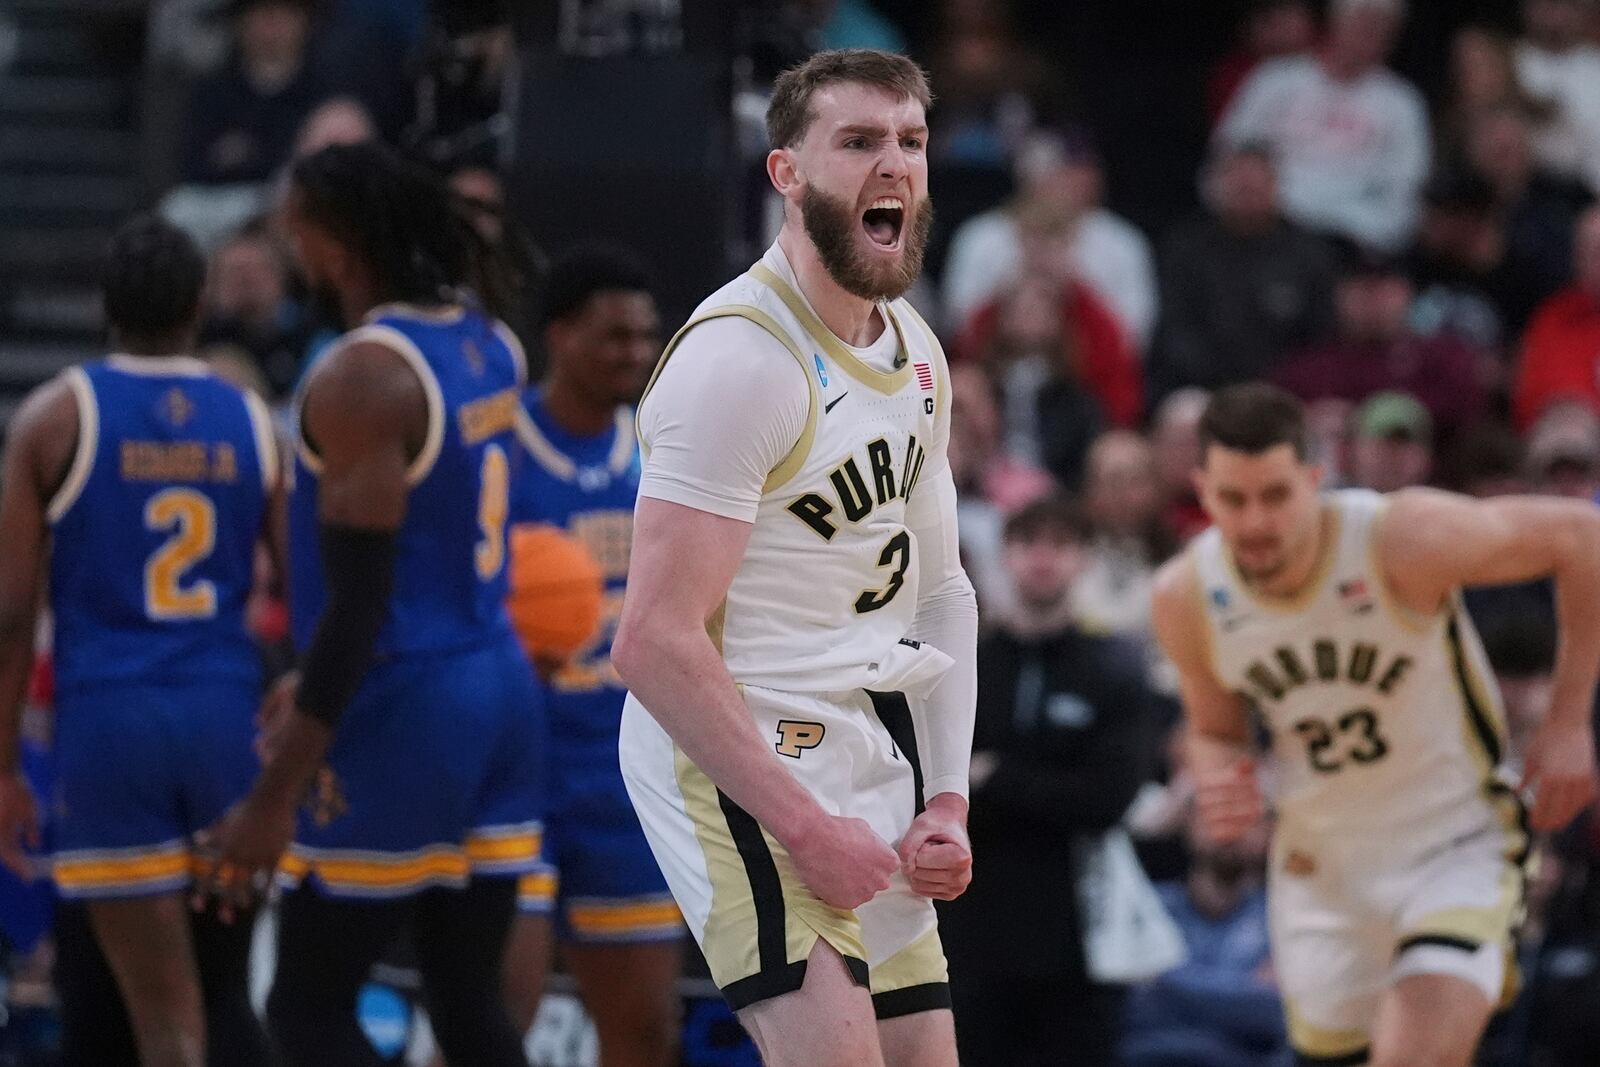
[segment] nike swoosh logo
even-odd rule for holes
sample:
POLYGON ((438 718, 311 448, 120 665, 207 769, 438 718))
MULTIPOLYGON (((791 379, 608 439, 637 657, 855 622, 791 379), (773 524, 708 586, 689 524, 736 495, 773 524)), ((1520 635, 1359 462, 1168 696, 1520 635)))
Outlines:
POLYGON ((825 405, 824 409, 825 413, 831 412, 832 408, 848 395, 847 391, 825 405))

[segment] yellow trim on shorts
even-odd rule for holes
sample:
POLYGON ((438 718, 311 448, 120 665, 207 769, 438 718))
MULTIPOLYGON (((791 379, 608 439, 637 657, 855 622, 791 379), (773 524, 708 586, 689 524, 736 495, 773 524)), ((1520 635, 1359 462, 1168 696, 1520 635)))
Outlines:
POLYGON ((557 875, 552 871, 545 870, 532 872, 521 876, 518 881, 517 891, 519 900, 524 903, 543 903, 553 901, 556 895, 559 883, 557 875))
POLYGON ((542 830, 517 825, 516 827, 481 828, 470 833, 464 844, 464 852, 469 865, 480 866, 527 863, 538 858, 542 847, 542 830))
POLYGON ((279 880, 294 886, 313 873, 332 892, 399 894, 437 884, 464 885, 471 869, 465 852, 459 847, 442 845, 416 852, 385 856, 381 853, 334 850, 307 850, 294 845, 279 865, 279 880))
POLYGON ((80 851, 59 854, 52 858, 52 879, 65 895, 121 888, 138 889, 169 880, 192 877, 196 869, 187 846, 181 842, 171 842, 146 848, 80 851))
POLYGON ((870 992, 875 995, 922 985, 945 983, 949 981, 948 966, 937 927, 935 925, 919 938, 870 970, 870 992))
POLYGON ((1309 1023, 1296 1012, 1289 998, 1285 995, 1282 1000, 1290 1044, 1295 1051, 1305 1056, 1330 1059, 1347 1057, 1360 1052, 1369 1045, 1370 1038, 1366 1031, 1358 1029, 1335 1029, 1319 1027, 1309 1023))
POLYGON ((620 901, 613 903, 570 904, 565 913, 567 923, 575 933, 585 936, 613 937, 678 928, 682 923, 682 915, 674 901, 669 897, 650 901, 620 901))

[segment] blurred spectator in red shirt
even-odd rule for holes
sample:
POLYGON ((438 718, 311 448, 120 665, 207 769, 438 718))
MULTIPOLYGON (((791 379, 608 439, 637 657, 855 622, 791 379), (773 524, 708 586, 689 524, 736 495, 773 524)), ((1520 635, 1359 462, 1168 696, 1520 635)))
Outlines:
POLYGON ((1408 324, 1415 290, 1396 261, 1379 256, 1356 255, 1350 261, 1336 291, 1338 334, 1322 344, 1308 349, 1273 372, 1272 379, 1309 403, 1328 398, 1358 404, 1377 391, 1398 390, 1412 394, 1428 408, 1442 437, 1447 437, 1485 415, 1489 398, 1480 381, 1480 353, 1452 335, 1418 336, 1408 324))
POLYGON ((1241 24, 1239 45, 1213 66, 1206 88, 1206 108, 1210 124, 1215 125, 1247 78, 1263 62, 1310 51, 1316 43, 1317 27, 1315 14, 1308 0, 1258 0, 1241 24))
POLYGON ((1075 488, 1081 479, 1083 458, 1094 436, 1106 425, 1134 426, 1142 413, 1142 373, 1114 317, 1088 287, 1077 281, 1056 282, 1046 274, 1031 273, 1005 296, 980 308, 964 326, 954 345, 955 356, 987 365, 1000 383, 1008 447, 1016 455, 1047 468, 1066 487, 1075 488))
POLYGON ((1537 309, 1524 335, 1513 398, 1514 415, 1519 428, 1526 430, 1555 399, 1575 398, 1600 411, 1600 208, 1591 209, 1581 216, 1574 233, 1574 283, 1547 300, 1537 309))

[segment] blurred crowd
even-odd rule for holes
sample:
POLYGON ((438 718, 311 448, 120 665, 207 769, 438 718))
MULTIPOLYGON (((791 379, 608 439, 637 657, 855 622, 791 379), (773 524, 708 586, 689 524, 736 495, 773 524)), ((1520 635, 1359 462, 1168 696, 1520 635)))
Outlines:
MULTIPOLYGON (((1192 833, 1172 681, 1150 638, 1148 593, 1154 570, 1206 524, 1189 481, 1208 392, 1237 381, 1270 378, 1308 402, 1327 485, 1391 490, 1430 484, 1480 496, 1526 491, 1594 498, 1600 484, 1600 5, 1587 0, 1522 0, 1507 24, 1467 25, 1437 43, 1441 82, 1416 85, 1389 66, 1408 13, 1404 0, 1255 0, 1197 101, 1211 127, 1192 217, 1151 232, 1116 212, 1101 130, 1074 113, 1057 59, 1032 46, 1023 17, 1003 0, 948 0, 914 7, 850 0, 781 3, 779 56, 816 47, 911 47, 933 74, 932 193, 941 213, 928 273, 911 298, 944 335, 954 395, 951 460, 961 492, 961 541, 984 621, 972 826, 979 876, 946 920, 961 1019, 1011 1063, 1124 1062, 1134 1067, 1289 1064, 1266 936, 1263 839, 1221 850, 1192 833), (1126 940, 1139 917, 1106 902, 1145 900, 1172 946, 1126 940)), ((539 239, 507 221, 502 170, 515 51, 508 15, 496 5, 394 0, 167 0, 150 19, 149 81, 171 123, 151 129, 164 213, 196 234, 212 255, 203 354, 281 405, 337 323, 303 291, 271 215, 289 162, 325 145, 381 136, 434 163, 478 207, 486 235, 513 242, 536 269, 539 239)), ((1590 816, 1542 848, 1521 945, 1524 991, 1492 1029, 1484 1063, 1579 1065, 1600 1041, 1600 821, 1590 816)), ((1468 597, 1503 688, 1515 740, 1543 713, 1556 641, 1548 587, 1477 590, 1468 597)), ((10 1000, 23 1009, 43 984, 40 960, 22 954, 10 1000)), ((675 3, 562 4, 564 11, 664 13, 675 3)), ((265 636, 282 635, 273 604, 256 613, 265 636)))

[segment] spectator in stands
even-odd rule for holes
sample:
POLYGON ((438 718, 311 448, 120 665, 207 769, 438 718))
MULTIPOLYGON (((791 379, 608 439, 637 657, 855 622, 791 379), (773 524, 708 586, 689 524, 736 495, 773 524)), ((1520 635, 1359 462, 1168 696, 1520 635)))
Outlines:
POLYGON ((1008 448, 1017 456, 1046 468, 1069 490, 1079 485, 1083 456, 1098 429, 1106 425, 1132 426, 1143 411, 1141 372, 1115 320, 1088 287, 1070 279, 1060 283, 1047 273, 1032 273, 997 300, 977 310, 956 340, 954 350, 959 359, 976 361, 990 368, 1001 387, 1008 448))
POLYGON ((1463 161, 1469 132, 1479 116, 1501 108, 1512 108, 1534 120, 1547 119, 1551 109, 1547 103, 1536 98, 1525 89, 1518 75, 1514 41, 1506 34, 1488 26, 1470 25, 1457 31, 1451 41, 1448 80, 1444 101, 1437 123, 1437 157, 1445 168, 1458 167, 1463 161))
POLYGON ((1523 0, 1522 11, 1526 36, 1517 46, 1516 61, 1521 82, 1535 99, 1542 101, 1550 116, 1535 138, 1536 154, 1541 164, 1560 175, 1585 183, 1591 190, 1600 193, 1600 49, 1588 39, 1593 14, 1591 0, 1523 0))
POLYGON ((1433 421, 1427 410, 1414 396, 1401 392, 1381 392, 1367 399, 1354 414, 1349 485, 1387 493, 1404 488, 1429 484, 1433 462, 1433 421))
POLYGON ((1160 257, 1161 326, 1151 360, 1152 393, 1158 396, 1190 384, 1215 388, 1262 376, 1287 353, 1329 333, 1333 326, 1334 257, 1324 242, 1284 219, 1279 209, 1277 172, 1270 152, 1260 145, 1221 147, 1209 169, 1204 188, 1209 213, 1171 232, 1160 257))
POLYGON ((1192 862, 1185 880, 1157 886, 1168 913, 1183 932, 1188 961, 1130 993, 1125 1029, 1119 1049, 1122 1067, 1290 1067, 1295 1061, 1287 1042, 1281 999, 1277 990, 1270 957, 1265 883, 1268 828, 1266 819, 1240 841, 1224 845, 1206 839, 1191 806, 1187 827, 1192 862))
POLYGON ((235 6, 237 37, 236 52, 223 69, 197 86, 193 94, 184 152, 183 181, 203 185, 252 184, 264 182, 288 159, 297 130, 325 93, 310 58, 311 0, 240 0, 235 6))
POLYGON ((1142 355, 1154 329, 1158 306, 1156 279, 1148 241, 1137 228, 1102 205, 1104 178, 1102 159, 1084 130, 1077 129, 1061 133, 1039 130, 1030 136, 1017 154, 1016 177, 1019 193, 1014 202, 967 220, 955 231, 943 274, 943 299, 948 323, 958 330, 972 313, 1018 281, 1029 270, 1046 270, 1059 279, 1073 278, 1087 285, 1114 314, 1135 355, 1142 355), (1033 263, 1025 249, 1029 230, 1044 246, 1033 263))
POLYGON ((933 83, 939 87, 939 105, 932 117, 931 152, 936 163, 1004 171, 1025 132, 1033 123, 1040 103, 1049 104, 1062 80, 1043 58, 1017 37, 1009 5, 1001 0, 945 0, 937 6, 938 40, 929 59, 933 83))
POLYGON ((290 273, 288 263, 265 222, 246 227, 219 248, 210 261, 201 332, 200 346, 234 345, 243 350, 258 367, 268 387, 268 399, 285 397, 298 379, 302 359, 311 331, 304 309, 290 297, 290 273))
POLYGON ((377 138, 379 133, 372 118, 360 101, 350 96, 337 96, 327 100, 313 109, 297 132, 291 154, 291 160, 302 158, 329 146, 359 143, 377 138))
POLYGON ((1089 632, 1114 633, 1144 641, 1150 636, 1150 588, 1155 569, 1177 550, 1176 540, 1163 522, 1153 449, 1141 435, 1129 430, 1112 430, 1098 437, 1088 452, 1083 494, 1084 507, 1092 532, 1083 570, 1071 587, 1075 619, 1089 632))
POLYGON ((1209 123, 1214 126, 1227 110, 1235 95, 1251 74, 1264 63, 1309 52, 1316 44, 1317 30, 1316 16, 1308 0, 1258 0, 1247 14, 1239 32, 1239 45, 1213 66, 1206 85, 1206 107, 1209 123))
POLYGON ((1143 655, 1133 643, 1086 634, 1071 622, 1071 586, 1083 564, 1089 528, 1078 510, 1058 498, 1034 503, 1010 518, 1005 531, 1006 564, 1020 594, 1016 611, 979 646, 979 700, 971 782, 973 850, 984 857, 985 875, 945 910, 940 930, 950 965, 962 1062, 970 1067, 1017 1067, 1028 1064, 1110 1064, 1117 1033, 1120 992, 1090 981, 1084 959, 1082 914, 1076 905, 1079 851, 1119 822, 1143 781, 1152 707, 1143 655))
POLYGON ((1211 524, 1198 501, 1193 476, 1200 464, 1202 453, 1198 427, 1211 395, 1207 390, 1191 386, 1169 394, 1156 409, 1152 419, 1151 436, 1162 516, 1169 530, 1182 543, 1211 524))
POLYGON ((1573 244, 1574 282, 1538 306, 1523 337, 1513 394, 1513 412, 1518 428, 1526 430, 1553 401, 1564 398, 1579 399, 1600 411, 1600 206, 1583 213, 1575 227, 1573 244))
POLYGON ((1524 478, 1524 450, 1521 438, 1506 424, 1497 420, 1490 420, 1475 425, 1459 436, 1447 458, 1450 486, 1460 492, 1481 498, 1526 492, 1527 488, 1524 478))
POLYGON ((1501 267, 1505 257, 1505 236, 1492 189, 1480 175, 1459 169, 1439 171, 1423 190, 1424 205, 1416 245, 1406 264, 1416 292, 1410 315, 1412 327, 1422 336, 1455 335, 1489 357, 1482 370, 1485 382, 1500 389, 1506 380, 1505 321, 1501 308, 1504 283, 1510 279, 1501 267))
POLYGON ((1350 258, 1336 291, 1338 326, 1336 335, 1296 356, 1276 369, 1270 377, 1308 403, 1328 398, 1356 405, 1372 394, 1392 388, 1413 394, 1427 407, 1440 434, 1447 437, 1485 414, 1488 396, 1480 381, 1480 354, 1452 335, 1418 336, 1408 325, 1414 288, 1395 259, 1360 253, 1350 258))
POLYGON ((1493 285, 1510 337, 1521 332, 1537 305, 1565 284, 1571 273, 1573 225, 1592 199, 1585 186, 1546 171, 1537 164, 1532 148, 1533 125, 1526 113, 1518 108, 1500 107, 1479 115, 1468 132, 1468 165, 1489 182, 1503 233, 1504 249, 1494 272, 1493 285))
POLYGON ((1594 500, 1600 488, 1600 415, 1583 403, 1561 400, 1549 407, 1529 431, 1526 452, 1527 473, 1533 490, 1545 494, 1594 500))
POLYGON ((1285 58, 1264 65, 1243 85, 1218 130, 1224 144, 1263 142, 1271 146, 1281 169, 1284 210, 1290 218, 1313 230, 1336 233, 1363 244, 1393 251, 1404 247, 1415 227, 1418 191, 1427 174, 1430 152, 1428 117, 1423 99, 1411 84, 1383 67, 1403 16, 1404 0, 1333 0, 1327 40, 1318 56, 1285 58))
POLYGON ((1003 616, 1014 603, 1010 579, 1002 562, 1002 536, 1006 516, 1053 491, 1054 483, 1046 471, 1006 450, 1002 426, 998 390, 985 367, 968 363, 950 367, 952 402, 949 460, 958 492, 960 550, 979 597, 982 619, 1003 616))

